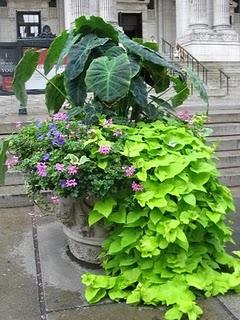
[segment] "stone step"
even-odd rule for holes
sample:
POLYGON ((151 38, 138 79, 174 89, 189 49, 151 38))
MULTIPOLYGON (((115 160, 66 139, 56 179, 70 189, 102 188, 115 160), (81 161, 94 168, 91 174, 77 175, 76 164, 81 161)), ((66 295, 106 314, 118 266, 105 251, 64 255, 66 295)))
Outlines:
POLYGON ((211 134, 211 136, 225 136, 240 135, 240 123, 234 123, 230 122, 232 123, 221 123, 207 124, 207 127, 212 129, 213 131, 211 134))
POLYGON ((19 171, 9 171, 6 173, 5 180, 5 186, 24 185, 24 175, 19 171))
POLYGON ((240 108, 236 110, 222 110, 210 111, 208 118, 208 122, 209 124, 216 123, 240 123, 240 108))
POLYGON ((0 208, 26 207, 32 205, 32 201, 29 198, 27 194, 25 186, 21 185, 17 186, 4 186, 0 187, 0 208))
POLYGON ((230 168, 220 169, 220 180, 227 186, 231 187, 235 187, 240 186, 240 167, 236 167, 238 168, 230 168))
POLYGON ((216 143, 217 145, 217 150, 220 151, 221 151, 240 150, 240 135, 234 135, 232 136, 218 136, 210 137, 208 138, 208 142, 209 144, 216 143))
POLYGON ((240 169, 240 150, 235 150, 231 151, 222 151, 216 152, 217 162, 217 166, 219 169, 224 168, 228 168, 239 167, 239 171, 240 169))
POLYGON ((17 214, 23 214, 25 215, 28 210, 30 215, 32 213, 33 213, 35 209, 34 210, 34 206, 30 205, 30 206, 19 207, 15 208, 17 207, 13 207, 1 208, 0 206, 0 216, 3 215, 10 213, 13 213, 14 211, 15 210, 17 214))

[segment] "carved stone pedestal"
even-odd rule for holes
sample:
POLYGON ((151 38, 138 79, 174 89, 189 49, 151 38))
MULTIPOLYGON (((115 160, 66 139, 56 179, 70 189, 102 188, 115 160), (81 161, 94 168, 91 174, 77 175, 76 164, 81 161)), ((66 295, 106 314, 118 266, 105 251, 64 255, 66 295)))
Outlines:
POLYGON ((92 208, 94 203, 94 199, 77 200, 69 198, 63 198, 59 206, 57 215, 60 220, 63 224, 63 230, 66 236, 67 236, 69 248, 72 254, 79 260, 87 263, 94 264, 100 264, 98 257, 101 251, 101 247, 102 243, 105 238, 106 232, 100 223, 96 224, 95 226, 90 228, 88 225, 88 215, 92 208))

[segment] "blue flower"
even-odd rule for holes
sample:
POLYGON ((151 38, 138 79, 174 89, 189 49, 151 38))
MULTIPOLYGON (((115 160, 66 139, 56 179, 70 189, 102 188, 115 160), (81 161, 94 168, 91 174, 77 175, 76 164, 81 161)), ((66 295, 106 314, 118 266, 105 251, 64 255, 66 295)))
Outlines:
POLYGON ((42 161, 46 161, 45 162, 49 160, 50 159, 50 155, 51 154, 47 153, 45 154, 44 154, 42 159, 44 160, 42 161))
POLYGON ((66 184, 67 180, 66 179, 62 179, 61 181, 60 179, 60 185, 62 188, 66 188, 68 186, 66 184))
POLYGON ((37 141, 42 141, 44 138, 43 134, 38 134, 37 137, 37 141))
POLYGON ((65 142, 63 135, 59 134, 58 135, 54 135, 54 137, 52 141, 52 145, 57 146, 63 146, 65 142))

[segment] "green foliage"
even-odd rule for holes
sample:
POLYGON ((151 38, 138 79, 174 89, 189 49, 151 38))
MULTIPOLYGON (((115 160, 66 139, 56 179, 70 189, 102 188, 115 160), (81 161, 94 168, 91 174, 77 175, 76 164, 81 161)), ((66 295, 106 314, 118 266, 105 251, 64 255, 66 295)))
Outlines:
POLYGON ((91 64, 87 72, 86 79, 86 85, 89 90, 94 92, 99 99, 105 102, 110 103, 125 96, 128 92, 130 84, 130 77, 131 75, 130 64, 126 54, 123 54, 110 60, 106 57, 101 57, 94 60, 91 64))
POLYGON ((85 274, 81 280, 87 286, 86 299, 91 303, 97 303, 106 296, 115 301, 125 301, 130 304, 165 305, 169 307, 165 316, 166 320, 198 319, 203 312, 196 303, 196 298, 201 293, 207 297, 223 294, 230 290, 240 291, 240 260, 237 252, 234 257, 225 252, 225 243, 231 240, 231 230, 225 223, 226 214, 234 209, 230 191, 219 183, 217 172, 212 158, 214 149, 206 145, 187 124, 179 120, 168 119, 147 123, 140 123, 132 125, 116 124, 101 118, 100 124, 89 128, 76 120, 66 119, 66 115, 59 113, 52 120, 24 128, 11 141, 11 152, 21 159, 18 167, 26 172, 28 179, 29 191, 35 195, 44 190, 52 190, 55 196, 83 198, 87 195, 95 198, 96 202, 89 216, 89 224, 102 223, 108 227, 109 235, 103 244, 102 263, 106 275, 85 274), (46 176, 38 175, 37 166, 44 161, 46 168, 46 176), (70 188, 63 185, 63 181, 75 178, 76 186, 70 188), (77 167, 77 171, 72 176, 68 171, 69 165, 77 167), (55 141, 56 137, 64 137, 64 144, 56 145, 55 141), (64 165, 64 170, 59 172, 55 169, 57 164, 64 165), (65 119, 59 121, 60 116, 65 119), (47 153, 47 160, 43 160, 47 153))
MULTIPOLYGON (((82 16, 75 20, 72 30, 61 33, 52 43, 49 49, 44 66, 44 70, 47 75, 55 65, 57 74, 53 79, 52 83, 47 84, 46 90, 48 109, 57 113, 65 97, 68 102, 73 114, 85 114, 87 123, 89 118, 98 120, 99 108, 91 108, 91 117, 88 112, 89 104, 100 104, 101 113, 109 117, 109 110, 114 115, 128 120, 141 121, 161 119, 163 115, 162 107, 154 101, 150 101, 149 94, 160 94, 164 105, 164 113, 171 113, 170 108, 177 106, 187 99, 189 93, 183 73, 158 53, 158 45, 153 42, 145 42, 141 39, 132 40, 99 17, 88 17, 82 16), (164 100, 163 94, 171 89, 175 89, 176 94, 169 102, 164 100), (66 69, 59 75, 59 68, 66 61, 66 69), (170 72, 176 74, 173 78, 170 72), (56 88, 59 83, 58 93, 56 88), (97 111, 93 115, 93 110, 97 111), (61 92, 62 96, 57 94, 61 92)), ((16 69, 14 86, 17 98, 24 104, 26 104, 25 82, 29 79, 36 66, 36 53, 30 51, 16 69)), ((200 91, 201 96, 206 100, 206 96, 203 92, 202 83, 189 72, 189 76, 200 91)))
POLYGON ((58 112, 64 103, 65 101, 65 94, 64 79, 64 75, 62 74, 57 74, 47 83, 45 96, 45 100, 47 108, 49 113, 54 113, 58 112))
POLYGON ((7 159, 7 152, 9 145, 9 140, 3 140, 5 141, 0 141, 0 186, 4 184, 4 180, 6 169, 5 162, 7 159))
MULTIPOLYGON (((47 75, 58 61, 60 55, 64 48, 69 36, 68 37, 68 32, 65 30, 56 38, 54 40, 51 44, 49 48, 48 52, 44 65, 44 69, 45 75, 47 75)), ((68 44, 67 42, 67 46, 68 48, 68 44)), ((65 49, 64 52, 65 54, 65 49)))
POLYGON ((15 74, 13 82, 13 88, 15 95, 22 105, 25 106, 27 105, 27 96, 25 88, 25 83, 30 79, 34 72, 37 66, 39 57, 40 54, 33 49, 29 49, 24 55, 18 64, 15 71, 15 74))

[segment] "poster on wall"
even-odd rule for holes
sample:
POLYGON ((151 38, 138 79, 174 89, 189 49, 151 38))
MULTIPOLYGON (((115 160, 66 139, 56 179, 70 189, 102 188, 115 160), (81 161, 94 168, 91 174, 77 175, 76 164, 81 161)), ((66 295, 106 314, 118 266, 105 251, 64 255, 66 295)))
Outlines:
POLYGON ((17 61, 17 48, 15 47, 9 48, 0 46, 0 94, 7 93, 11 91, 12 89, 12 84, 13 76, 15 68, 17 61))

